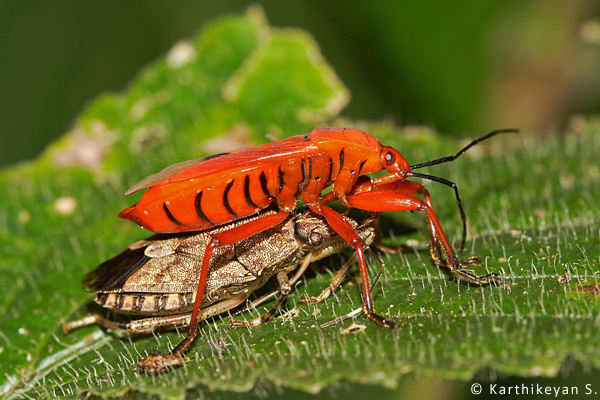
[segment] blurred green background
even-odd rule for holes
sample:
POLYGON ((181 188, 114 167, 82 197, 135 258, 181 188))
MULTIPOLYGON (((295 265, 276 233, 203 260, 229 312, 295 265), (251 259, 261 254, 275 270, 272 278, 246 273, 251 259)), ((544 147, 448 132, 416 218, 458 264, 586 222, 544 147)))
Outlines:
MULTIPOLYGON (((353 119, 388 120, 400 125, 426 124, 449 134, 475 136, 496 128, 518 127, 527 132, 542 134, 562 129, 574 113, 597 113, 600 103, 600 2, 592 0, 555 1, 469 0, 450 2, 441 0, 413 1, 304 0, 289 2, 266 0, 261 3, 272 25, 280 27, 300 27, 312 33, 321 47, 322 53, 352 93, 352 101, 342 114, 353 119)), ((75 117, 88 101, 105 91, 121 91, 142 67, 164 53, 177 41, 192 36, 206 21, 226 13, 242 13, 251 2, 240 0, 214 2, 189 0, 173 2, 150 0, 125 2, 107 0, 102 2, 36 1, 0 2, 0 166, 32 158, 50 142, 69 129, 75 117)))

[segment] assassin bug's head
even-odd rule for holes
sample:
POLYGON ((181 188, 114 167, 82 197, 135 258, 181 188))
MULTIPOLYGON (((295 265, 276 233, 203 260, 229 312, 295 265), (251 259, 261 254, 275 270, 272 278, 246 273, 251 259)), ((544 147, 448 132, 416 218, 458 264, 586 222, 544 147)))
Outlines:
POLYGON ((394 148, 387 146, 382 146, 380 154, 380 162, 383 168, 387 171, 396 175, 396 178, 400 180, 405 178, 410 171, 410 166, 406 159, 396 150, 394 148))

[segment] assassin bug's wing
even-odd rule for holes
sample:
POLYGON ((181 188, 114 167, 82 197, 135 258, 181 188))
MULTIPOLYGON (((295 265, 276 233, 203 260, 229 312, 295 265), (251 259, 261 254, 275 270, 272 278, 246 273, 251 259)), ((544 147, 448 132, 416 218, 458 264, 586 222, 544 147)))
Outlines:
POLYGON ((142 189, 162 184, 169 182, 170 178, 178 173, 208 160, 225 155, 230 153, 221 153, 202 158, 190 160, 174 164, 166 168, 155 174, 151 175, 134 185, 125 192, 125 196, 136 192, 142 189))
POLYGON ((286 160, 304 154, 308 154, 319 151, 318 148, 310 143, 310 135, 299 135, 293 137, 257 146, 224 153, 215 154, 202 158, 187 161, 172 165, 157 173, 146 178, 130 188, 125 194, 127 195, 143 189, 168 183, 203 177, 215 173, 222 173, 232 168, 240 169, 245 166, 250 167, 266 162, 275 162, 279 160, 286 160))

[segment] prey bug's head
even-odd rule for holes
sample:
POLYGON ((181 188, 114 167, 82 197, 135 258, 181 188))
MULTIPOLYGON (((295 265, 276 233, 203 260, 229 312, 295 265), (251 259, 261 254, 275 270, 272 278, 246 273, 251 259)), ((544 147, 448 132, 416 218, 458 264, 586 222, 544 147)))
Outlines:
POLYGON ((411 172, 408 172, 407 177, 416 177, 440 183, 454 189, 463 227, 463 232, 461 244, 461 251, 463 251, 465 244, 467 231, 466 220, 466 216, 463 209, 457 186, 455 183, 440 177, 412 172, 416 169, 422 168, 454 161, 456 159, 472 147, 481 142, 487 139, 502 133, 519 133, 519 129, 503 129, 501 130, 496 130, 484 136, 474 140, 454 155, 449 156, 418 164, 412 165, 410 167, 411 172))
POLYGON ((299 215, 294 218, 293 223, 294 235, 301 248, 306 251, 311 250, 331 241, 336 234, 334 230, 330 227, 322 217, 312 213, 305 213, 299 215))

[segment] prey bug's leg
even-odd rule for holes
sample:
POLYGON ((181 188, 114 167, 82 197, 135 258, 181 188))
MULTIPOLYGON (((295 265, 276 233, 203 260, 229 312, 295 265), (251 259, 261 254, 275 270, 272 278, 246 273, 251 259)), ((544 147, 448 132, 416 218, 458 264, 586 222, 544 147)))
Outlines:
POLYGON ((187 313, 188 314, 173 315, 140 319, 131 321, 126 323, 116 322, 108 319, 98 314, 89 315, 79 320, 63 323, 62 328, 65 334, 74 329, 85 326, 94 325, 98 325, 110 329, 118 331, 123 334, 138 333, 152 333, 164 327, 171 328, 185 326, 189 326, 189 319, 191 314, 187 313))
POLYGON ((62 329, 65 335, 72 330, 80 327, 92 325, 99 325, 111 329, 123 330, 127 330, 126 324, 115 322, 107 319, 98 314, 94 314, 92 315, 88 315, 83 318, 79 320, 67 322, 62 324, 62 329))
POLYGON ((327 288, 323 290, 321 294, 315 297, 307 297, 301 296, 300 302, 304 303, 311 303, 315 304, 321 302, 325 300, 334 292, 339 288, 343 279, 352 265, 356 260, 356 254, 353 254, 351 258, 341 267, 332 279, 329 284, 327 288))
MULTIPOLYGON (((441 259, 441 248, 446 256, 446 260, 441 263, 446 265, 454 273, 461 278, 471 282, 481 284, 499 280, 498 274, 491 274, 484 276, 477 276, 461 268, 463 265, 458 261, 454 252, 432 208, 427 202, 419 199, 410 194, 402 193, 399 189, 393 190, 384 190, 378 189, 375 190, 347 196, 346 200, 356 208, 378 212, 385 211, 425 211, 428 217, 430 230, 433 241, 432 248, 432 255, 437 264, 441 259)), ((427 192, 426 197, 430 199, 427 192)))
MULTIPOLYGON (((233 317, 237 316, 254 309, 259 305, 270 299, 272 297, 280 293, 281 293, 281 287, 264 295, 257 299, 253 301, 248 305, 244 308, 234 313, 231 317, 231 321, 233 321, 233 317)), ((290 288, 294 286, 307 269, 312 259, 312 253, 308 253, 305 257, 300 267, 296 271, 294 275, 289 281, 290 288)), ((275 309, 273 312, 277 311, 275 309)))
MULTIPOLYGON (((109 329, 113 329, 128 334, 148 334, 163 330, 173 329, 179 327, 189 326, 191 318, 191 313, 145 318, 131 321, 127 323, 121 323, 113 321, 99 315, 89 315, 80 320, 65 323, 62 327, 64 332, 68 333, 70 330, 85 326, 96 324, 109 329)), ((164 354, 157 351, 146 357, 142 357, 138 363, 138 367, 141 372, 150 375, 158 375, 168 371, 181 364, 183 361, 179 354, 164 354)), ((238 306, 246 300, 248 294, 242 294, 238 296, 224 300, 202 309, 197 317, 201 320, 206 319, 238 306)))
MULTIPOLYGON (((321 328, 325 328, 332 325, 336 324, 350 318, 354 317, 357 313, 361 311, 361 308, 359 308, 354 310, 349 313, 330 321, 325 323, 321 325, 321 328)), ((385 266, 379 258, 381 264, 381 268, 379 272, 373 281, 370 291, 372 292, 377 284, 385 268, 385 266)), ((401 329, 402 327, 398 328, 401 329)))
MULTIPOLYGON (((334 292, 339 288, 343 279, 352 265, 356 260, 356 254, 353 254, 351 258, 340 268, 330 282, 328 286, 321 294, 316 297, 309 297, 301 296, 300 302, 305 303, 318 303, 325 300, 334 292)), ((260 297, 243 309, 236 312, 232 317, 236 316, 256 308, 256 307, 272 297, 280 293, 282 289, 277 289, 260 297)), ((301 266, 296 272, 294 276, 289 280, 290 288, 296 283, 306 270, 312 258, 312 254, 310 252, 305 258, 301 266)), ((269 312, 274 314, 282 301, 278 301, 269 312)), ((236 322, 234 328, 239 327, 236 325, 244 326, 248 326, 248 324, 243 322, 236 322)), ((266 315, 261 318, 264 319, 266 315)), ((262 322, 268 322, 263 320, 262 322)))
MULTIPOLYGON (((344 239, 354 250, 358 260, 361 275, 363 300, 363 311, 374 323, 380 326, 388 327, 393 330, 398 329, 398 325, 394 322, 379 315, 375 312, 369 283, 368 271, 361 239, 355 230, 348 221, 343 218, 340 214, 327 206, 322 204, 307 204, 312 211, 325 217, 327 222, 340 237, 344 239)), ((363 209, 369 210, 367 207, 363 209)))
POLYGON ((262 304, 270 299, 280 293, 280 289, 277 289, 263 295, 257 299, 250 302, 243 308, 235 312, 229 316, 231 322, 233 318, 255 309, 261 304, 262 304))
POLYGON ((256 318, 249 321, 237 321, 231 320, 230 325, 230 329, 234 329, 242 327, 253 327, 257 326, 261 324, 270 322, 273 318, 276 312, 291 291, 291 285, 287 275, 285 272, 280 272, 277 274, 277 278, 280 289, 279 288, 280 295, 275 303, 269 311, 261 317, 256 318))
MULTIPOLYGON (((121 323, 110 320, 97 314, 84 317, 83 319, 66 323, 62 327, 64 332, 68 333, 70 330, 85 326, 96 324, 109 329, 113 329, 125 334, 148 334, 163 330, 173 329, 179 327, 189 326, 191 318, 191 313, 145 318, 131 321, 127 323, 121 323)), ((178 354, 163 354, 157 351, 151 355, 140 359, 138 365, 141 372, 151 375, 157 375, 165 372, 181 364, 183 360, 178 354)), ((223 300, 200 310, 198 317, 201 321, 211 317, 238 306, 246 300, 248 294, 244 293, 232 298, 223 300)))

